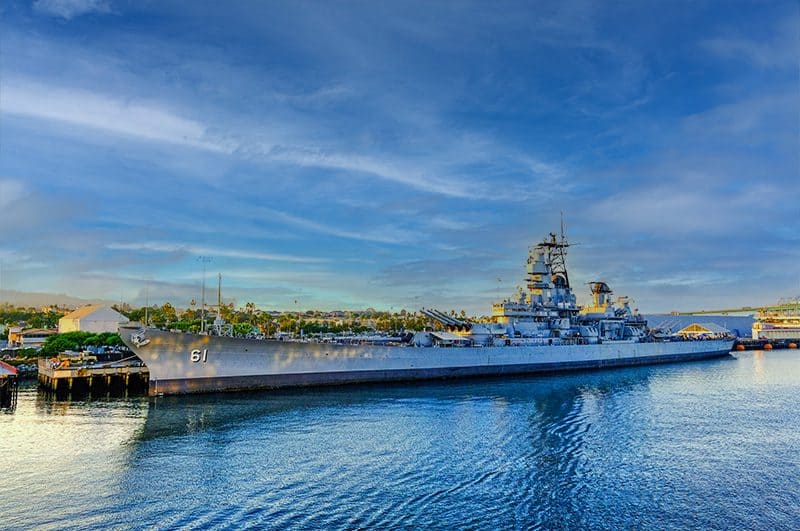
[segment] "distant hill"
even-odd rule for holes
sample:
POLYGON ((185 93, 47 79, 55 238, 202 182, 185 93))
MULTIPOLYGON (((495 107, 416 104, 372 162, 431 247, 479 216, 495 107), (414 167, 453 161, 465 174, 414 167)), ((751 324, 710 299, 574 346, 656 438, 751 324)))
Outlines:
POLYGON ((64 294, 60 294, 36 292, 24 292, 13 290, 3 290, 0 303, 10 303, 18 306, 33 307, 37 307, 53 305, 73 307, 83 306, 89 304, 103 304, 110 305, 116 302, 100 299, 88 299, 80 298, 64 294))

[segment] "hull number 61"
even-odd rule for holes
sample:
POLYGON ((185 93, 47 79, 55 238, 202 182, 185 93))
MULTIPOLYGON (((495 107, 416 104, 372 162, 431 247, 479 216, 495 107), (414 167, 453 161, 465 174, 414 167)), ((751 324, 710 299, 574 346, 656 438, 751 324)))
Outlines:
POLYGON ((193 349, 190 354, 190 358, 191 362, 203 362, 203 363, 207 362, 208 354, 208 349, 203 349, 202 351, 198 349, 193 349))

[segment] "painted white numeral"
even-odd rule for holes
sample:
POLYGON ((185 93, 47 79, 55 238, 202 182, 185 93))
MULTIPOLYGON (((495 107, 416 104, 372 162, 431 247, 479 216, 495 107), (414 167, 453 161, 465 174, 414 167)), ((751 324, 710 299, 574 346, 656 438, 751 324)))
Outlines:
POLYGON ((202 351, 198 349, 193 349, 190 354, 190 360, 193 362, 207 362, 208 357, 208 353, 207 349, 203 349, 202 351))

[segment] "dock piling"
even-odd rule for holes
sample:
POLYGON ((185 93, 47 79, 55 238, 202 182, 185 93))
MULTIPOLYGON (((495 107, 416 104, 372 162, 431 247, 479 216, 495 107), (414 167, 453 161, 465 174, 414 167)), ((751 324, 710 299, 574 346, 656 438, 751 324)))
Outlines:
POLYGON ((101 393, 106 396, 117 395, 128 396, 129 391, 140 391, 147 388, 147 384, 149 380, 149 372, 146 366, 138 365, 120 365, 76 366, 66 367, 54 366, 45 359, 40 359, 38 366, 38 379, 40 386, 55 394, 70 397, 74 394, 90 394, 101 393))

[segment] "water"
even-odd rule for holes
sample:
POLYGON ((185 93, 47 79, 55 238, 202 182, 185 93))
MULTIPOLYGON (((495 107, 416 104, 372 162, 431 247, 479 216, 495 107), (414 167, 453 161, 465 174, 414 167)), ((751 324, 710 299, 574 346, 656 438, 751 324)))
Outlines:
POLYGON ((216 527, 345 528, 700 528, 795 529, 800 527, 800 351, 755 352, 711 361, 552 376, 405 385, 348 387, 287 392, 174 397, 55 402, 30 387, 21 389, 16 412, 0 415, 0 454, 4 463, 0 486, 0 528, 212 528, 216 527))

